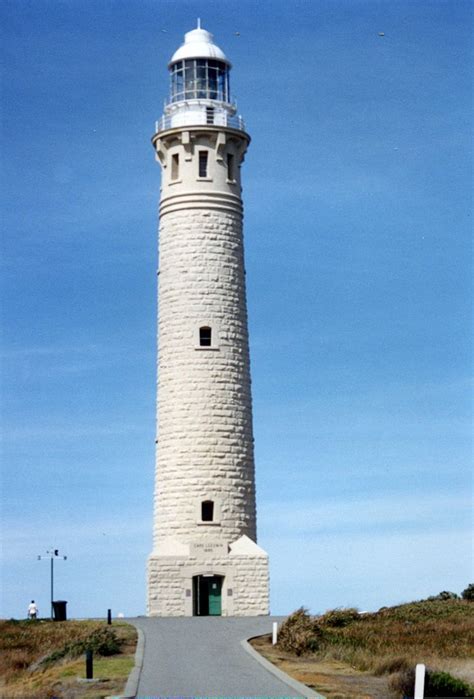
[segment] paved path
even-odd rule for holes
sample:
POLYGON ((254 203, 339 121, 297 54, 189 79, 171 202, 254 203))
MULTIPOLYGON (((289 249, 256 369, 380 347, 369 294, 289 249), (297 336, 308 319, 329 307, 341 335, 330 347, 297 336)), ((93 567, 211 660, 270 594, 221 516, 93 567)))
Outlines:
POLYGON ((188 618, 138 618, 126 620, 144 631, 145 639, 144 660, 138 687, 137 697, 300 697, 304 696, 273 675, 241 647, 241 640, 272 631, 272 621, 283 619, 279 617, 228 618, 222 617, 193 617, 188 618))

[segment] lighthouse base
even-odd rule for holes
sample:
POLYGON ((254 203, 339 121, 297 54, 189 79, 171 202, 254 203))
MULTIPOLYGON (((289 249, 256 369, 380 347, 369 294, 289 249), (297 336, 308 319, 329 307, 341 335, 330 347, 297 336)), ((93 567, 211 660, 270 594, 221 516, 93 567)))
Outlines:
POLYGON ((166 546, 166 554, 153 551, 148 562, 148 600, 147 615, 152 616, 168 617, 181 616, 256 616, 269 614, 269 584, 268 555, 248 537, 244 536, 228 547, 222 544, 207 544, 189 545, 189 555, 182 555, 183 545, 177 544, 178 555, 170 555, 170 541, 166 546))

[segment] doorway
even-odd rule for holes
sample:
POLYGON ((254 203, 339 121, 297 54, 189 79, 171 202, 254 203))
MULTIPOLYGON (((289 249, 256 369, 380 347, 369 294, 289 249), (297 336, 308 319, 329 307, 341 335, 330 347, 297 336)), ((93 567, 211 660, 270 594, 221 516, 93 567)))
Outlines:
POLYGON ((222 588, 223 576, 210 575, 198 575, 193 577, 193 616, 222 616, 222 588))

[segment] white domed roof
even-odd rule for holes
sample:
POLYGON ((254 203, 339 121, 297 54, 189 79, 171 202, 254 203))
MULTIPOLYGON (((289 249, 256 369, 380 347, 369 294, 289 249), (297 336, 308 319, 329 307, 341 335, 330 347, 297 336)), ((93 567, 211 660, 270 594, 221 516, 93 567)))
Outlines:
POLYGON ((196 58, 208 58, 222 61, 231 66, 231 64, 221 49, 213 43, 213 35, 209 32, 203 29, 198 24, 198 28, 186 33, 184 43, 173 55, 169 65, 181 60, 196 58))

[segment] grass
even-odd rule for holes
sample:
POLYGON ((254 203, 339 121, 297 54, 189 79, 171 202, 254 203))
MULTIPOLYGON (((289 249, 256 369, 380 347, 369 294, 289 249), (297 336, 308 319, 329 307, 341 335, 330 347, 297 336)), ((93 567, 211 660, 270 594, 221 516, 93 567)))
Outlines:
POLYGON ((298 666, 311 674, 311 667, 337 667, 339 672, 348 675, 363 674, 382 678, 402 673, 422 662, 434 670, 450 672, 474 684, 474 603, 464 600, 449 599, 416 602, 382 609, 375 613, 358 614, 355 610, 334 610, 318 617, 311 617, 304 608, 291 615, 280 630, 278 646, 269 654, 268 646, 260 644, 259 651, 278 664, 289 663, 294 668, 298 666))
MULTIPOLYGON (((334 611, 318 617, 303 616, 298 622, 302 630, 307 629, 306 646, 302 652, 314 650, 321 656, 347 662, 362 670, 369 670, 383 675, 391 665, 405 659, 409 666, 423 659, 456 658, 474 658, 474 604, 460 600, 445 601, 417 602, 381 610, 376 613, 353 616, 353 609, 348 616, 344 610, 339 611, 340 618, 346 616, 346 621, 339 624, 334 611)), ((282 648, 292 651, 291 643, 284 645, 284 627, 280 634, 282 648)), ((298 653, 299 648, 296 642, 294 651, 298 653)))
POLYGON ((26 621, 0 621, 0 659, 1 697, 13 698, 47 699, 54 697, 60 699, 92 699, 120 693, 133 666, 137 635, 135 628, 120 621, 108 627, 104 622, 92 621, 78 621, 52 622, 48 620, 26 621), (94 678, 98 679, 91 683, 82 683, 77 680, 85 677, 84 649, 94 647, 94 678), (101 657, 99 651, 108 657, 101 657))

